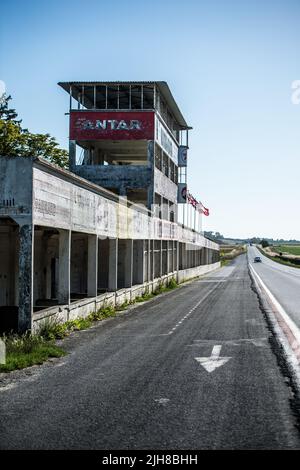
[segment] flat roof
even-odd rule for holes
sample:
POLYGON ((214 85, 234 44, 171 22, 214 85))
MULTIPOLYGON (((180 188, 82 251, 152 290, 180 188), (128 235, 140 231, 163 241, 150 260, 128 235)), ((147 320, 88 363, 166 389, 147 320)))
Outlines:
POLYGON ((172 112, 177 122, 181 128, 186 129, 192 129, 187 123, 180 110, 176 102, 166 81, 107 81, 70 81, 68 82, 58 82, 58 85, 62 87, 67 93, 70 93, 70 86, 75 85, 75 86, 84 85, 94 86, 95 85, 103 86, 108 85, 108 86, 113 85, 156 85, 164 98, 169 108, 172 112))

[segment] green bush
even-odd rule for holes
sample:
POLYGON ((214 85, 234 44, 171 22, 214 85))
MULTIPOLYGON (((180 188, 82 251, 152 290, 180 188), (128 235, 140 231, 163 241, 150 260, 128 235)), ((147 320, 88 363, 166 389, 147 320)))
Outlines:
POLYGON ((67 323, 64 323, 56 318, 47 318, 39 325, 38 334, 38 335, 42 337, 47 340, 61 339, 65 337, 67 334, 68 326, 67 328, 67 323))
POLYGON ((176 282, 175 278, 171 278, 171 280, 169 282, 167 287, 170 289, 173 289, 178 287, 178 283, 176 282))
POLYGON ((20 369, 31 366, 35 364, 40 364, 47 360, 50 357, 60 357, 66 354, 64 351, 53 343, 53 341, 48 341, 43 337, 36 334, 26 333, 26 334, 19 336, 15 334, 4 336, 2 338, 6 345, 6 363, 0 365, 0 372, 8 372, 16 369, 20 369))

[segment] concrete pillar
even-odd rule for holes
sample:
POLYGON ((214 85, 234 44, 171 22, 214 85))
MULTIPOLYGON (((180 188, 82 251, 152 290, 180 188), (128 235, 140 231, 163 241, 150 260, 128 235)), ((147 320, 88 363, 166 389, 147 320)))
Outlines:
POLYGON ((170 242, 171 241, 167 240, 166 245, 167 255, 166 259, 167 267, 166 266, 167 274, 171 273, 170 272, 170 242))
POLYGON ((160 240, 160 245, 159 260, 160 266, 159 270, 159 274, 160 278, 162 276, 163 268, 163 251, 162 240, 160 240))
POLYGON ((74 140, 70 140, 69 143, 69 167, 70 171, 73 171, 75 169, 76 163, 76 141, 74 140))
POLYGON ((152 240, 148 239, 147 244, 147 260, 148 258, 147 265, 147 281, 150 282, 152 278, 151 267, 152 269, 151 256, 151 241, 152 240))
POLYGON ((152 280, 154 280, 155 276, 155 240, 152 240, 151 244, 152 248, 152 280))
POLYGON ((172 271, 175 272, 176 270, 176 241, 173 240, 172 243, 172 271))
POLYGON ((133 283, 133 240, 131 239, 127 239, 129 240, 125 240, 125 256, 124 260, 125 266, 124 281, 125 287, 131 287, 133 283))
POLYGON ((58 304, 70 304, 70 271, 71 249, 71 231, 67 230, 59 230, 59 261, 58 284, 58 304))
POLYGON ((133 267, 133 280, 134 284, 143 284, 145 280, 144 273, 145 260, 144 257, 144 240, 134 240, 134 244, 135 248, 134 250, 133 267))
POLYGON ((108 290, 111 291, 116 291, 117 289, 118 267, 118 239, 109 239, 109 263, 108 284, 108 290))
POLYGON ((176 247, 176 258, 175 263, 176 261, 176 267, 175 267, 177 274, 177 283, 179 280, 178 274, 179 270, 179 264, 180 260, 179 262, 180 250, 180 246, 179 241, 175 241, 176 247))
POLYGON ((147 155, 148 165, 151 169, 151 183, 148 187, 147 198, 147 206, 151 211, 152 204, 156 203, 155 202, 155 186, 154 182, 155 176, 155 171, 154 150, 154 141, 148 141, 147 146, 147 155))
POLYGON ((98 275, 98 239, 97 235, 88 235, 88 261, 87 284, 87 293, 88 297, 97 297, 98 275))
POLYGON ((34 227, 31 225, 24 225, 19 227, 19 283, 18 281, 19 289, 19 299, 18 322, 18 328, 19 332, 24 332, 32 329, 33 299, 33 262, 34 264, 33 255, 34 231, 34 227))

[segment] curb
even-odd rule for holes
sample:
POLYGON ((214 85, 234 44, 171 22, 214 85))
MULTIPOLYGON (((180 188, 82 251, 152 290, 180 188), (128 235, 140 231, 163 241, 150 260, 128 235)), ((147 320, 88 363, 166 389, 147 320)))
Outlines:
POLYGON ((256 288, 261 304, 263 311, 267 317, 274 335, 282 351, 285 361, 293 380, 293 382, 299 394, 300 394, 300 331, 284 310, 284 309, 265 285, 250 263, 248 263, 250 276, 256 288))

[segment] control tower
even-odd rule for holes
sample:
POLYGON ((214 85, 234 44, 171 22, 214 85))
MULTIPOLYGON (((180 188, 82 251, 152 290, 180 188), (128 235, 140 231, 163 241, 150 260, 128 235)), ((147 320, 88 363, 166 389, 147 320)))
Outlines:
POLYGON ((143 205, 152 210, 155 216, 173 222, 177 222, 177 202, 186 202, 179 197, 186 183, 186 153, 188 146, 188 135, 189 127, 176 103, 166 82, 162 81, 152 82, 60 82, 59 85, 70 95, 70 130, 69 139, 70 170, 80 176, 121 196, 127 196, 130 201, 143 205))

